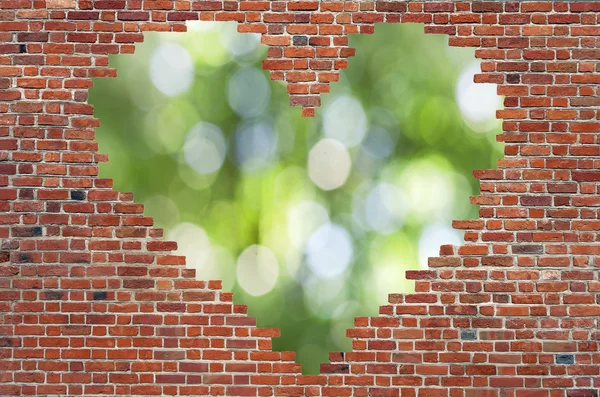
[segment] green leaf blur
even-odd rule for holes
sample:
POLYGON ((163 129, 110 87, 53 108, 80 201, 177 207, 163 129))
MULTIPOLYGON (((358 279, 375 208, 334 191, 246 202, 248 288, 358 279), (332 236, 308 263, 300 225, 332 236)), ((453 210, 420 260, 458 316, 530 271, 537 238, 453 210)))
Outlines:
MULTIPOLYGON (((460 74, 475 62, 473 49, 449 48, 446 35, 425 35, 421 24, 376 25, 375 35, 352 36, 349 43, 357 52, 317 109, 315 118, 302 118, 300 108, 291 108, 284 83, 270 81, 260 64, 267 51, 254 35, 237 33, 235 23, 194 22, 187 33, 148 33, 133 55, 111 56, 111 66, 118 69, 117 79, 97 79, 89 97, 102 126, 96 131, 101 153, 108 153, 110 162, 101 165, 99 176, 113 178, 116 190, 135 193, 136 202, 144 203, 146 215, 154 217, 156 227, 164 228, 166 238, 178 240, 179 252, 187 255, 188 266, 198 268, 199 279, 222 279, 224 290, 233 292, 235 304, 247 304, 259 327, 281 328, 281 337, 273 339, 274 350, 296 351, 304 373, 318 373, 320 363, 327 362, 329 351, 350 351, 352 342, 344 335, 356 316, 376 316, 390 293, 413 292, 413 285, 404 278, 404 270, 424 268, 427 256, 436 256, 440 244, 459 244, 463 236, 450 228, 451 220, 477 218, 477 207, 469 204, 469 197, 478 193, 477 181, 472 177, 472 170, 495 168, 503 147, 495 141, 501 123, 493 117, 469 120, 457 101, 460 74)), ((471 92, 464 100, 484 103, 471 92)))

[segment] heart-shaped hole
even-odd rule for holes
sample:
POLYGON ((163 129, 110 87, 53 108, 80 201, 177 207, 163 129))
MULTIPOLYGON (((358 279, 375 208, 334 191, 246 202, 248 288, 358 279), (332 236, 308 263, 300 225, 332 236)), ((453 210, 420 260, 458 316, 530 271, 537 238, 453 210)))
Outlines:
MULTIPOLYGON (((477 218, 477 208, 469 205, 469 197, 479 191, 471 170, 494 167, 503 147, 493 139, 501 127, 494 114, 500 103, 494 86, 473 84, 473 75, 480 70, 472 49, 449 48, 446 35, 425 35, 421 24, 378 25, 374 36, 351 36, 350 45, 358 51, 313 118, 302 118, 300 112, 288 104, 285 84, 269 81, 269 74, 260 67, 267 50, 257 35, 237 33, 235 23, 189 22, 187 33, 148 33, 133 55, 112 56, 111 65, 119 71, 118 79, 97 80, 89 96, 102 123, 97 132, 101 152, 109 154, 110 161, 101 167, 102 176, 114 178, 117 191, 134 191, 136 201, 145 203, 145 214, 154 218, 156 226, 166 229, 166 239, 178 241, 178 254, 186 254, 188 267, 196 267, 199 279, 222 279, 224 291, 234 291, 234 302, 246 304, 260 327, 281 328, 281 338, 273 340, 275 350, 296 351, 305 373, 318 373, 319 364, 327 361, 327 351, 349 350, 352 344, 345 334, 356 316, 375 316, 379 305, 387 303, 387 294, 413 291, 413 284, 404 278, 404 270, 426 267, 429 256, 437 256, 441 244, 460 244, 463 236, 451 227, 451 220, 477 218)), ((303 35, 293 36, 294 45, 305 46, 303 35)))

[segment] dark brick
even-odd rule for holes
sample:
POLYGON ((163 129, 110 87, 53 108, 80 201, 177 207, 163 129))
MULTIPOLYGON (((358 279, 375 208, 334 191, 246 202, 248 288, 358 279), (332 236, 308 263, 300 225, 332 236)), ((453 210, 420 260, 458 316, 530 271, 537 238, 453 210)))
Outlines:
POLYGON ((521 200, 521 205, 526 206, 546 206, 550 205, 552 201, 552 197, 550 196, 522 196, 520 202, 521 200))
POLYGON ((573 390, 568 390, 567 393, 567 397, 598 397, 598 392, 597 390, 589 389, 577 389, 573 390))
POLYGON ((125 7, 126 2, 123 0, 96 0, 94 3, 95 8, 98 9, 124 9, 125 7))
POLYGON ((70 11, 68 14, 68 18, 72 20, 98 20, 99 18, 99 12, 81 11, 70 11))
POLYGON ((574 364, 574 355, 570 354, 557 354, 556 357, 556 364, 574 364))
POLYGON ((476 331, 472 330, 461 330, 460 337, 461 339, 466 340, 475 340, 477 339, 477 335, 476 331))
POLYGON ((147 20, 151 17, 150 16, 149 12, 135 11, 126 12, 128 11, 122 11, 124 12, 118 12, 117 16, 119 20, 132 21, 143 21, 147 20))
POLYGON ((507 74, 506 77, 506 82, 510 84, 518 84, 520 81, 520 75, 518 74, 507 74))
POLYGON ((472 2, 472 12, 477 13, 499 13, 503 11, 503 4, 501 3, 490 1, 483 2, 472 2))
POLYGON ((33 258, 32 257, 30 254, 20 253, 17 256, 17 262, 22 263, 31 263, 33 258))
POLYGON ((293 44, 296 46, 304 46, 308 44, 308 37, 306 36, 293 36, 293 44))
POLYGON ((139 289, 154 288, 155 284, 154 280, 152 279, 132 279, 134 280, 128 279, 130 280, 124 280, 123 283, 123 287, 126 288, 139 289))
POLYGON ((347 364, 321 364, 321 373, 336 373, 340 374, 343 373, 348 374, 349 372, 349 365, 347 364))
POLYGON ((95 291, 93 294, 93 299, 96 300, 105 300, 107 297, 107 292, 105 291, 95 291))
POLYGON ((297 23, 310 23, 310 14, 306 14, 300 13, 301 14, 296 14, 294 17, 294 22, 297 23))
POLYGON ((42 234, 42 228, 40 227, 16 227, 13 229, 13 233, 14 237, 34 237, 41 236, 42 234))
POLYGON ((40 55, 36 55, 28 54, 26 55, 21 55, 15 56, 13 57, 13 61, 15 65, 43 65, 44 63, 44 56, 40 55))
POLYGON ((20 44, 19 47, 19 52, 21 53, 25 53, 27 49, 26 50, 26 45, 24 44, 20 44))
POLYGON ((65 295, 65 291, 59 290, 51 290, 47 291, 43 291, 44 298, 42 299, 49 300, 61 300, 65 295))
POLYGON ((515 254, 539 254, 543 253, 543 246, 541 245, 522 245, 518 246, 513 246, 511 251, 515 254))
POLYGON ((70 192, 70 196, 72 200, 85 200, 86 196, 84 191, 78 190, 74 190, 70 192))
POLYGON ((48 41, 49 33, 47 32, 20 32, 17 36, 17 40, 20 42, 44 42, 48 41))
POLYGON ((377 1, 375 2, 376 6, 376 10, 379 12, 405 12, 407 8, 407 6, 405 2, 395 1, 377 1))

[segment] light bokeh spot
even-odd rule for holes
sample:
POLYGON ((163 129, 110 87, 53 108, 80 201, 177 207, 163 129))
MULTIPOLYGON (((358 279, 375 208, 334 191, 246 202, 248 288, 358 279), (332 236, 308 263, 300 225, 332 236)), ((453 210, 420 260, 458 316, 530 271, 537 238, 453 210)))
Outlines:
POLYGON ((294 205, 288 212, 288 223, 287 228, 290 241, 293 246, 299 250, 305 250, 307 242, 311 235, 321 226, 329 222, 329 216, 327 210, 319 203, 312 201, 303 201, 294 205))
POLYGON ((472 62, 466 67, 462 71, 458 79, 456 89, 456 99, 461 113, 466 123, 476 132, 485 132, 495 127, 498 121, 496 119, 496 111, 500 106, 502 102, 501 97, 497 95, 497 85, 488 83, 476 83, 473 81, 475 74, 480 73, 480 66, 479 62, 472 62))
POLYGON ((344 272, 351 262, 353 258, 353 245, 351 236, 345 228, 337 224, 327 223, 316 230, 309 239, 307 245, 307 262, 312 272, 319 278, 328 279, 339 275, 344 272))
POLYGON ((367 131, 367 118, 363 107, 359 101, 355 98, 350 96, 340 96, 336 98, 325 108, 323 121, 324 135, 328 138, 336 139, 349 148, 356 146, 361 143, 365 136, 367 131))
POLYGON ((264 121, 255 123, 243 123, 239 125, 235 136, 236 142, 235 152, 238 163, 247 171, 258 171, 270 165, 276 154, 277 150, 277 137, 271 126, 264 121))
POLYGON ((229 81, 227 91, 229 106, 239 115, 246 118, 259 116, 266 110, 271 94, 269 83, 263 73, 254 68, 246 68, 238 71, 233 75, 229 81))
POLYGON ((411 162, 401 173, 398 184, 403 187, 410 204, 410 216, 421 222, 432 218, 447 219, 450 214, 455 202, 455 188, 450 174, 441 168, 436 164, 425 159, 411 162))
POLYGON ((403 225, 405 216, 408 211, 408 201, 401 189, 394 185, 389 183, 382 182, 373 187, 368 193, 364 202, 364 219, 366 223, 372 230, 377 231, 382 234, 389 234, 395 232, 403 225))
POLYGON ((199 174, 210 174, 218 171, 221 167, 225 158, 227 147, 221 129, 215 125, 210 123, 201 122, 197 124, 188 132, 184 146, 184 157, 187 164, 199 174))
POLYGON ((186 255, 186 264, 190 267, 198 269, 200 278, 207 279, 209 276, 206 271, 205 266, 209 263, 212 253, 212 247, 207 234, 203 228, 195 224, 185 222, 177 225, 171 229, 166 236, 167 240, 177 241, 178 247, 178 255, 186 255))
POLYGON ((304 288, 306 289, 305 302, 309 310, 314 314, 322 318, 328 319, 333 317, 338 307, 348 300, 347 280, 342 275, 334 278, 324 279, 317 277, 310 277, 304 284, 304 288))
POLYGON ((171 97, 179 95, 185 92, 191 87, 194 77, 194 66, 191 58, 187 50, 182 46, 173 42, 164 42, 155 50, 150 60, 149 68, 150 78, 155 87, 164 94, 171 97))
POLYGON ((279 273, 279 264, 273 252, 267 247, 255 244, 250 246, 242 252, 238 258, 237 265, 237 281, 242 288, 249 294, 255 296, 265 295, 273 289, 277 281, 279 273))
POLYGON ((351 158, 345 146, 337 140, 326 138, 318 142, 309 152, 308 165, 308 170, 310 178, 318 187, 324 190, 332 190, 343 186, 349 176, 351 168, 351 158))

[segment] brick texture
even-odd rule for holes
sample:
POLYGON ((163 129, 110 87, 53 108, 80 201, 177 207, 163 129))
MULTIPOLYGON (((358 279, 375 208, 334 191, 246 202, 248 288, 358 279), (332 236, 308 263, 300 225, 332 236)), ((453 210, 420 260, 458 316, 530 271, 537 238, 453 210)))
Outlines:
POLYGON ((440 397, 598 397, 600 386, 599 318, 600 314, 599 243, 600 120, 599 69, 600 2, 432 2, 84 0, 0 0, 0 395, 122 395, 440 397), (374 32, 374 23, 422 22, 427 33, 448 34, 450 45, 472 47, 483 66, 475 81, 497 83, 499 94, 505 96, 505 108, 497 113, 503 121, 505 155, 494 170, 474 171, 482 192, 471 201, 480 207, 479 219, 453 223, 466 234, 464 247, 442 246, 440 258, 431 258, 428 270, 406 272, 416 285, 415 294, 391 294, 377 317, 358 317, 348 335, 353 341, 352 352, 332 353, 318 376, 303 376, 292 352, 272 352, 271 339, 279 330, 258 328, 244 306, 232 304, 232 294, 221 290, 219 281, 198 281, 181 256, 175 255, 175 243, 165 242, 130 194, 113 190, 111 180, 97 178, 97 164, 108 159, 98 152, 93 130, 99 125, 87 100, 91 78, 116 75, 108 64, 108 54, 131 53, 146 31, 185 31, 185 20, 239 21, 240 32, 258 32, 269 49, 263 65, 274 79, 287 81, 292 105, 299 105, 309 117, 354 52, 348 45, 348 34, 374 32))

